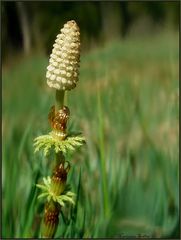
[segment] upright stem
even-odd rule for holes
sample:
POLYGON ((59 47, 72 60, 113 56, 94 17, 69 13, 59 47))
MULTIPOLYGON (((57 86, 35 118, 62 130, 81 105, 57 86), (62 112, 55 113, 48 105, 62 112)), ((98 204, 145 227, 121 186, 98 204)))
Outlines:
MULTIPOLYGON (((65 91, 61 90, 56 90, 56 97, 55 95, 56 100, 56 104, 55 106, 56 110, 58 110, 62 108, 63 108, 64 103, 64 99, 65 91)), ((62 153, 63 152, 60 152, 56 154, 56 160, 57 164, 64 163, 65 159, 64 161, 64 157, 62 153)))
MULTIPOLYGON (((59 209, 56 203, 52 201, 51 202, 47 202, 45 208, 43 223, 41 233, 42 231, 42 237, 45 238, 50 238, 54 237, 58 225, 59 219, 58 214, 59 216, 59 209)), ((56 97, 56 102, 55 106, 56 110, 57 111, 63 108, 64 102, 64 95, 65 91, 60 90, 56 90, 56 94, 55 99, 56 97)), ((57 174, 58 173, 55 170, 52 175, 52 189, 57 192, 58 191, 59 192, 62 187, 62 183, 63 185, 66 183, 57 182, 58 178, 53 175, 57 174)), ((64 166, 65 158, 62 152, 59 152, 55 154, 56 161, 56 165, 55 169, 59 170, 58 169, 61 164, 63 164, 64 166)))
POLYGON ((103 205, 104 211, 104 215, 106 218, 108 217, 110 212, 109 209, 109 200, 108 195, 107 180, 106 169, 105 154, 104 137, 103 123, 102 121, 103 117, 101 105, 101 98, 99 92, 98 95, 98 105, 99 123, 99 129, 100 147, 100 156, 101 164, 102 182, 103 198, 104 200, 103 205))
POLYGON ((60 90, 56 90, 56 107, 55 105, 56 109, 57 110, 58 110, 62 108, 64 103, 64 99, 65 91, 60 90))
POLYGON ((56 152, 56 165, 60 165, 58 164, 63 163, 65 162, 65 158, 62 152, 58 152, 57 154, 56 152))

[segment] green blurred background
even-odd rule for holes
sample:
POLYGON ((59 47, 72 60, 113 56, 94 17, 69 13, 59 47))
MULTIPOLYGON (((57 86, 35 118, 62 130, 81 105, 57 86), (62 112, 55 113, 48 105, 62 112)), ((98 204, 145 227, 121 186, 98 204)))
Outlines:
POLYGON ((179 36, 178 32, 180 13, 180 2, 153 2, 2 2, 2 95, 3 99, 2 108, 2 154, 2 237, 38 237, 44 202, 37 200, 38 191, 34 184, 42 181, 42 177, 51 173, 53 161, 53 156, 45 158, 40 154, 34 155, 33 140, 37 135, 49 133, 50 129, 47 119, 48 112, 55 101, 54 90, 48 88, 45 78, 49 55, 56 36, 66 21, 74 19, 79 25, 81 32, 81 49, 80 80, 77 87, 66 95, 66 104, 70 107, 71 117, 68 130, 81 131, 86 138, 86 145, 75 153, 66 157, 73 163, 68 181, 78 196, 75 209, 66 208, 60 217, 60 222, 56 237, 121 237, 130 236, 179 238, 179 161, 178 157, 179 83, 179 36))

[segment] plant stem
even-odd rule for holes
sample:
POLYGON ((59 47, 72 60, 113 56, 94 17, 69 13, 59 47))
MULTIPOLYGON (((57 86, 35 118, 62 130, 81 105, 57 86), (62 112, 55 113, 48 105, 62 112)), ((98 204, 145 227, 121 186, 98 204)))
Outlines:
POLYGON ((60 165, 58 164, 63 163, 65 162, 65 158, 62 152, 58 152, 56 155, 56 165, 60 165))
MULTIPOLYGON (((42 237, 45 238, 53 238, 56 232, 58 225, 59 219, 58 217, 59 213, 59 209, 56 203, 52 201, 51 202, 47 202, 45 208, 43 223, 41 231, 42 233, 42 237)), ((56 102, 55 106, 56 110, 57 111, 63 108, 64 102, 64 95, 65 91, 60 90, 56 90, 56 97, 55 95, 56 102)), ((56 165, 55 169, 58 168, 62 163, 64 166, 65 158, 62 152, 55 153, 56 165)), ((54 174, 56 173, 53 173, 52 176, 52 189, 56 190, 60 189, 61 186, 60 183, 54 182, 54 174)))
POLYGON ((99 130, 100 148, 101 167, 102 181, 102 187, 103 195, 104 203, 103 201, 104 211, 104 217, 108 217, 110 212, 109 211, 109 200, 108 195, 107 180, 106 169, 105 154, 104 137, 103 121, 102 123, 103 116, 101 106, 101 99, 99 91, 98 93, 98 110, 99 130))
POLYGON ((56 110, 58 110, 62 108, 64 103, 64 99, 65 91, 60 90, 56 90, 56 98, 55 96, 56 100, 56 110))
MULTIPOLYGON (((64 103, 64 99, 65 91, 60 90, 56 90, 56 94, 55 99, 56 99, 56 103, 55 107, 56 105, 56 110, 58 110, 62 108, 63 108, 64 103)), ((60 152, 56 154, 56 160, 57 164, 64 163, 65 160, 63 155, 62 152, 60 152)))

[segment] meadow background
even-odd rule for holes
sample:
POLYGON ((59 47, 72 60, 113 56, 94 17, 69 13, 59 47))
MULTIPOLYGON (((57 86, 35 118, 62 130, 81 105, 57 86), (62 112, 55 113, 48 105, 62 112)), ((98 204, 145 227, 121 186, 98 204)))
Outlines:
POLYGON ((67 20, 75 19, 80 27, 82 40, 82 49, 80 69, 80 79, 77 87, 66 94, 66 104, 70 107, 71 115, 68 127, 70 131, 80 131, 86 138, 86 145, 72 155, 66 156, 72 163, 68 181, 78 196, 75 208, 65 210, 60 217, 60 224, 55 237, 115 237, 134 236, 179 238, 180 217, 179 212, 179 155, 178 140, 179 124, 179 35, 178 31, 179 19, 179 2, 136 2, 121 2, 117 3, 105 2, 20 2, 2 2, 2 96, 3 100, 2 105, 2 238, 39 237, 39 227, 43 211, 44 202, 37 199, 38 191, 34 184, 42 181, 42 177, 48 175, 52 168, 53 157, 44 158, 41 154, 34 154, 33 139, 39 135, 48 133, 50 129, 47 118, 48 113, 55 100, 54 90, 47 87, 45 75, 50 52, 56 36, 63 25, 67 20))

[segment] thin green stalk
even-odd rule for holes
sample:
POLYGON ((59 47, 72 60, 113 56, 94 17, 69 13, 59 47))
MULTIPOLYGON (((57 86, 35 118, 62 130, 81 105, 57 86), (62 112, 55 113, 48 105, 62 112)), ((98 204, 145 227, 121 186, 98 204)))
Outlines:
POLYGON ((62 108, 64 103, 64 99, 65 91, 61 90, 56 90, 56 97, 55 95, 56 101, 56 109, 58 110, 62 108))
POLYGON ((100 153, 101 163, 102 181, 103 190, 104 208, 104 213, 105 217, 108 217, 109 213, 109 206, 108 189, 107 181, 106 170, 105 153, 104 140, 104 136, 103 121, 102 123, 103 116, 101 106, 101 102, 100 95, 98 92, 98 109, 99 125, 99 129, 100 147, 100 153))
MULTIPOLYGON (((55 97, 56 101, 56 105, 54 106, 56 106, 56 110, 58 110, 62 108, 63 108, 64 102, 65 91, 61 90, 56 90, 56 94, 55 97)), ((63 163, 65 160, 64 161, 64 157, 62 153, 63 152, 58 152, 60 153, 56 153, 56 160, 57 164, 63 163)))
MULTIPOLYGON (((58 224, 58 222, 59 220, 56 221, 56 223, 53 228, 51 225, 45 223, 45 219, 48 214, 50 215, 52 214, 51 211, 45 209, 47 208, 45 207, 44 223, 42 224, 42 228, 41 233, 42 231, 42 236, 43 238, 50 237, 54 237, 54 235, 56 231, 58 224)), ((55 95, 56 101, 56 109, 57 111, 63 108, 65 91, 60 90, 56 90, 56 97, 55 95)), ((64 164, 65 160, 65 158, 62 152, 59 152, 55 154, 56 164, 56 168, 57 168, 61 165, 59 164, 64 164)), ((49 209, 50 206, 54 208, 56 210, 54 210, 57 214, 58 216, 59 212, 59 208, 57 208, 57 203, 53 201, 51 201, 51 204, 47 202, 48 208, 49 209)), ((53 183, 52 188, 52 189, 57 190, 57 186, 58 187, 56 183, 53 183)), ((54 174, 55 173, 53 173, 52 178, 54 174)))

